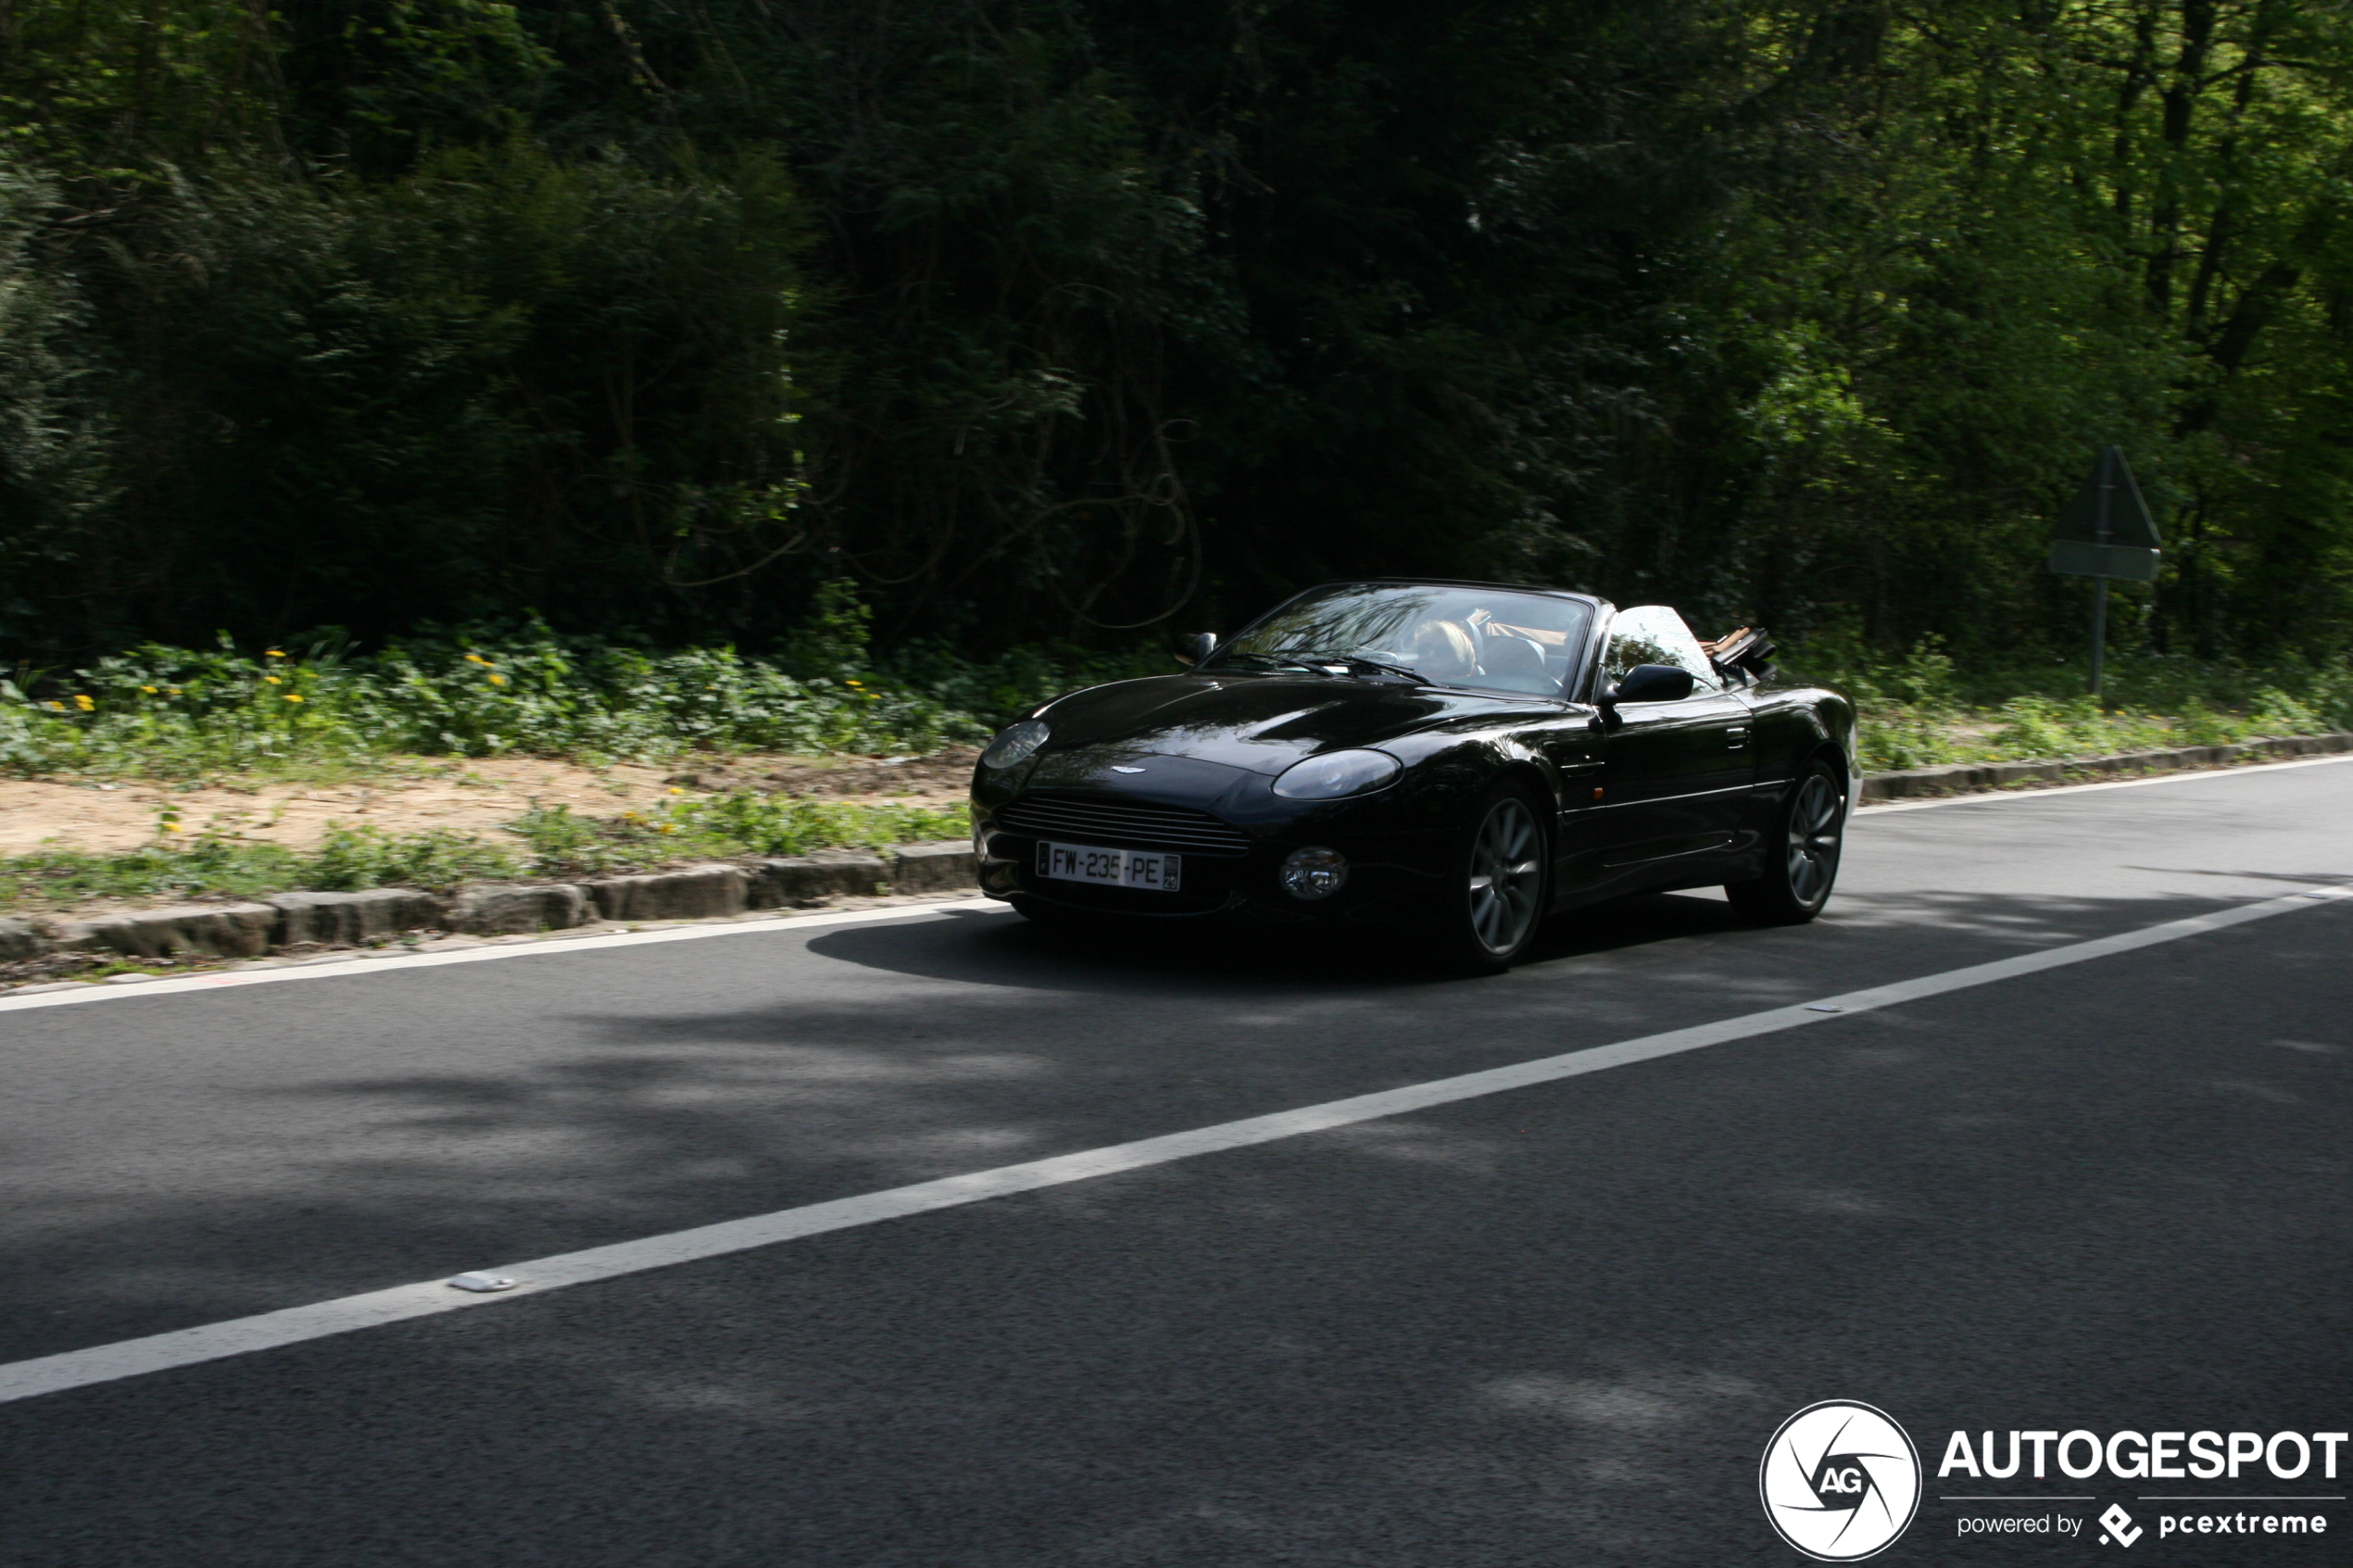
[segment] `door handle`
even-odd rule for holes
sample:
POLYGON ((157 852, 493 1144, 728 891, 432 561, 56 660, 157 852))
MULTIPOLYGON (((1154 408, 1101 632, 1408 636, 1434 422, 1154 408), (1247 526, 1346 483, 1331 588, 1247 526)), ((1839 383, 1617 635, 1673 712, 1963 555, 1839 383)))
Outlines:
POLYGON ((1728 729, 1728 748, 1735 749, 1746 747, 1749 731, 1747 726, 1732 726, 1728 729))

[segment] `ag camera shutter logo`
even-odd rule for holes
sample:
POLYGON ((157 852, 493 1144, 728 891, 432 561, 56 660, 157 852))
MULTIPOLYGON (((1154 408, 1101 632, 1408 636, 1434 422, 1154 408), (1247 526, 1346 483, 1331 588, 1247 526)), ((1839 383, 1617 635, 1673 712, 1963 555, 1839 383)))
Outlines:
POLYGON ((1921 1462, 1908 1435, 1888 1414, 1866 1404, 1832 1400, 1811 1405, 1786 1419, 1767 1446, 1759 1472, 1760 1497, 1768 1521, 1788 1545, 1816 1561, 1843 1562, 1871 1557, 1897 1540, 1915 1517, 1921 1494, 1921 1462))

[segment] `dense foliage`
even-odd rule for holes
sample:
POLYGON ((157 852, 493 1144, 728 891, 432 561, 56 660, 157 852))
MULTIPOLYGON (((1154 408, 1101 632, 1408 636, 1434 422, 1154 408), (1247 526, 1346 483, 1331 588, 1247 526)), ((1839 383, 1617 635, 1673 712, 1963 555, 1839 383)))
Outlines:
MULTIPOLYGON (((89 661, 131 644, 350 635, 413 732, 501 744, 606 690, 740 691, 766 746, 851 718, 738 659, 599 663, 551 632, 489 652, 511 694, 415 627, 541 614, 564 634, 769 649, 846 573, 881 606, 883 641, 937 667, 1049 636, 1102 647, 1232 619, 1300 583, 1343 572, 1443 572, 1561 583, 1901 652, 1932 633, 1959 659, 2072 645, 2085 585, 2042 570, 2047 525, 2104 442, 2124 445, 2170 537, 2165 578, 2119 594, 2119 642, 2195 659, 2327 657, 2353 595, 2353 253, 2340 234, 2353 158, 2353 17, 2329 0, 84 0, 0 10, 0 654, 191 691, 268 713, 258 667, 89 661)), ((609 720, 690 732, 693 698, 609 720)))

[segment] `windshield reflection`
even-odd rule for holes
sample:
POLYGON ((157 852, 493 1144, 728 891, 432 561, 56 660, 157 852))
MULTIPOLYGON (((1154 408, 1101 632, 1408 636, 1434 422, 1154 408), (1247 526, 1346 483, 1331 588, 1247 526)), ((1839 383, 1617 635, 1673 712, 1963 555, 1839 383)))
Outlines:
POLYGON ((1214 651, 1202 669, 1304 671, 1558 697, 1591 617, 1591 607, 1579 601, 1497 589, 1344 583, 1287 606, 1214 651))

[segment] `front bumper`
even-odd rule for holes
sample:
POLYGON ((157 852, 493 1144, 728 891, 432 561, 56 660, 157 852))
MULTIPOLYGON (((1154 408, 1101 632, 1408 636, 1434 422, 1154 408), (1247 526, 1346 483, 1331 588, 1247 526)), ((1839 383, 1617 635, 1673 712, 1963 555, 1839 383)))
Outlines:
MULTIPOLYGON (((1403 923, 1430 918, 1442 882, 1449 847, 1441 834, 1253 833, 1247 849, 1239 854, 1184 853, 1181 888, 1173 893, 1071 882, 1041 875, 1038 868, 1039 834, 995 826, 991 813, 975 803, 975 839, 981 892, 996 898, 1024 897, 1069 909, 1145 918, 1189 919, 1220 917, 1259 923, 1302 926, 1338 923, 1403 923), (1327 898, 1302 901, 1283 891, 1277 877, 1289 854, 1311 845, 1335 849, 1349 860, 1348 884, 1327 898)), ((1164 850, 1161 845, 1119 842, 1118 835, 1098 835, 1082 840, 1092 847, 1164 850)))

